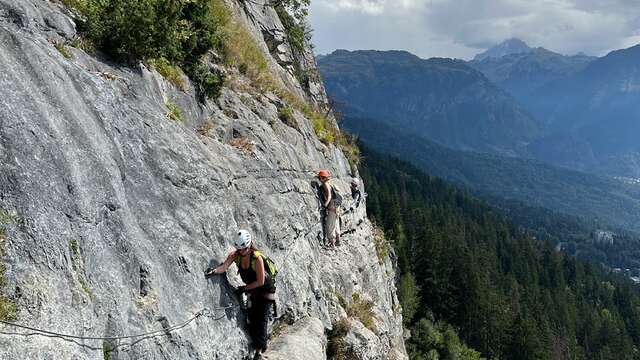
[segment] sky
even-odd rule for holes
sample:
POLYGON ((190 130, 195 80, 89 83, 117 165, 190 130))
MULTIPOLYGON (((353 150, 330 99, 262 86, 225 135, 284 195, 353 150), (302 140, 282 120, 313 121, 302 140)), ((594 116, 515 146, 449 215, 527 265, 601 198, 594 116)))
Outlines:
POLYGON ((338 49, 407 50, 423 58, 436 57, 446 57, 470 59, 476 54, 506 39, 517 37, 533 47, 541 46, 560 53, 571 55, 581 52, 591 55, 601 56, 612 50, 624 48, 640 43, 640 0, 311 0, 309 21, 313 31, 313 41, 316 54, 326 54, 338 49))

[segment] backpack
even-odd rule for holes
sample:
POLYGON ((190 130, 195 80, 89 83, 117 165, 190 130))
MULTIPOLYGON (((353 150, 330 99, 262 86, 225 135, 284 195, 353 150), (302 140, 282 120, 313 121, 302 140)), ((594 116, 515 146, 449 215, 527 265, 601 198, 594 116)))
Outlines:
MULTIPOLYGON (((265 271, 270 277, 275 278, 278 272, 278 268, 273 260, 259 251, 255 250, 252 253, 252 257, 250 261, 250 266, 255 272, 256 268, 256 260, 258 257, 262 257, 265 267, 265 271)), ((240 268, 240 260, 239 257, 236 261, 236 265, 240 268)))

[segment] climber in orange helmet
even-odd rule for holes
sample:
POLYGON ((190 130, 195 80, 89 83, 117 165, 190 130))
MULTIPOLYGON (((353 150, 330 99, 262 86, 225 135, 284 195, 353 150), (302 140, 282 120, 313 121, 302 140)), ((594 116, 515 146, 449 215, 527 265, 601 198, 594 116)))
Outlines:
POLYGON ((340 231, 338 217, 338 208, 336 192, 330 182, 330 174, 328 170, 323 169, 318 172, 318 178, 321 183, 320 187, 320 191, 322 195, 321 199, 323 215, 323 226, 325 237, 325 241, 328 241, 329 245, 333 248, 339 243, 340 231))

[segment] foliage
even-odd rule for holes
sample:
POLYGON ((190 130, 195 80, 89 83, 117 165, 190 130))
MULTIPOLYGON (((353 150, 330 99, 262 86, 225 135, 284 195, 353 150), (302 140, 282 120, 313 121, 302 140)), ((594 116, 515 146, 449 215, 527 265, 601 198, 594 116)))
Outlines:
MULTIPOLYGON (((261 93, 272 92, 285 101, 291 108, 299 111, 311 120, 314 131, 320 140, 326 144, 334 143, 345 153, 354 173, 358 163, 360 152, 354 138, 342 133, 328 114, 312 106, 308 102, 289 90, 272 75, 269 69, 267 58, 252 36, 242 24, 231 18, 229 14, 222 16, 228 19, 223 28, 226 38, 221 48, 227 65, 238 68, 241 73, 249 78, 253 86, 261 93)), ((304 9, 304 2, 294 1, 283 1, 284 5, 304 9)), ((224 5, 218 8, 223 9, 224 5)))
POLYGON ((398 295, 402 309, 403 321, 405 325, 410 323, 420 306, 420 302, 421 302, 419 289, 414 276, 410 273, 406 273, 401 276, 398 288, 398 295))
POLYGON ((373 312, 373 307, 374 305, 372 301, 363 299, 358 293, 352 293, 352 302, 346 307, 346 311, 349 316, 357 319, 366 327, 371 331, 376 332, 375 321, 376 318, 373 312))
POLYGON ((18 220, 18 216, 16 212, 14 211, 8 211, 4 209, 0 208, 0 225, 10 225, 16 223, 18 220))
POLYGON ((287 105, 286 106, 280 107, 278 110, 278 116, 281 121, 285 124, 293 128, 298 129, 298 124, 295 118, 293 109, 291 106, 287 105))
POLYGON ((389 245, 382 230, 376 227, 373 232, 374 245, 378 259, 380 264, 382 264, 388 259, 389 253, 389 245))
MULTIPOLYGON (((64 0, 65 4, 80 13, 79 31, 97 48, 117 60, 130 63, 153 59, 170 75, 170 80, 176 80, 175 71, 168 66, 180 66, 191 76, 198 76, 196 80, 203 81, 202 87, 207 88, 213 83, 221 83, 220 74, 215 72, 208 76, 203 75, 200 68, 196 66, 210 49, 221 48, 225 35, 222 29, 227 18, 221 15, 221 1, 197 0, 64 0)), ((207 94, 217 94, 214 90, 207 94)))
POLYGON ((225 75, 219 70, 210 68, 200 63, 197 63, 187 67, 190 79, 192 80, 200 96, 204 98, 217 98, 220 94, 225 82, 225 75))
POLYGON ((439 323, 435 324, 428 320, 423 318, 415 326, 410 340, 407 345, 411 359, 420 360, 424 359, 457 360, 478 360, 482 359, 480 353, 470 348, 463 344, 452 326, 444 323, 439 323))
POLYGON ((285 29, 287 40, 294 52, 303 53, 305 49, 305 46, 310 38, 310 31, 309 31, 304 18, 297 20, 291 15, 285 7, 281 6, 275 6, 275 10, 285 29))
POLYGON ((151 59, 147 61, 148 65, 162 75, 166 79, 174 85, 181 90, 186 90, 186 83, 184 79, 184 74, 180 67, 172 64, 165 58, 159 58, 157 59, 151 59))
POLYGON ((327 339, 327 358, 335 360, 349 360, 353 358, 353 352, 345 345, 344 339, 350 329, 351 325, 348 319, 344 318, 333 323, 332 330, 328 332, 327 339))
POLYGON ((94 299, 95 297, 92 291, 88 285, 82 273, 82 262, 79 243, 74 238, 69 241, 69 249, 71 256, 71 264, 73 269, 77 274, 77 278, 81 288, 89 298, 94 299))
POLYGON ((166 103, 165 104, 168 110, 167 115, 168 118, 174 121, 178 122, 182 122, 183 120, 183 112, 181 108, 175 103, 171 101, 166 101, 166 103))
MULTIPOLYGON (((10 213, 1 208, 0 209, 0 292, 5 289, 6 283, 5 277, 6 267, 4 263, 5 252, 6 230, 3 225, 7 225, 14 222, 14 216, 10 213)), ((0 295, 0 320, 11 321, 17 319, 17 306, 9 299, 4 296, 0 295)))
MULTIPOLYGON (((428 334, 430 330, 421 319, 426 319, 441 333, 459 334, 459 338, 488 358, 513 359, 535 359, 568 358, 556 354, 571 354, 571 359, 637 359, 640 342, 640 290, 628 279, 614 274, 600 265, 581 261, 554 250, 553 244, 535 239, 521 228, 515 226, 497 211, 464 192, 425 174, 408 164, 367 151, 361 172, 368 189, 367 212, 383 229, 394 245, 402 277, 408 274, 414 277, 421 294, 419 306, 409 326, 417 334, 428 334)), ((436 354, 442 358, 443 347, 423 347, 421 337, 429 344, 432 337, 420 335, 413 340, 412 359, 427 359, 436 354)))
POLYGON ((66 59, 70 59, 72 58, 72 54, 70 52, 66 47, 64 43, 60 42, 54 42, 54 46, 66 59))

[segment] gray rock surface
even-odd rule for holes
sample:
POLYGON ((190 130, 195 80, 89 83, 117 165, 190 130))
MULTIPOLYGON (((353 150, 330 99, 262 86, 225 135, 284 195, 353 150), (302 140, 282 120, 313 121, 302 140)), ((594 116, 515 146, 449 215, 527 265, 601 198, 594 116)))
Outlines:
MULTIPOLYGON (((50 42, 74 37, 74 24, 60 5, 42 0, 0 0, 0 208, 17 213, 19 220, 7 226, 5 294, 18 305, 18 323, 57 332, 92 337, 111 337, 155 331, 187 322, 206 307, 205 313, 171 334, 142 339, 65 341, 59 338, 11 335, 22 330, 0 325, 0 359, 105 359, 118 359, 239 359, 249 355, 244 316, 231 286, 239 282, 233 265, 228 274, 206 280, 202 274, 207 267, 222 261, 230 250, 235 230, 247 227, 256 237, 258 246, 273 258, 281 269, 278 282, 279 321, 292 323, 289 331, 271 341, 279 345, 295 338, 299 345, 279 348, 280 358, 297 359, 303 335, 311 348, 326 342, 322 330, 344 314, 337 301, 337 293, 349 298, 354 291, 367 296, 375 302, 377 340, 385 350, 392 347, 404 355, 401 321, 395 293, 393 264, 387 258, 380 265, 373 244, 372 226, 366 217, 364 206, 343 216, 343 245, 335 251, 321 248, 321 230, 316 192, 311 185, 316 169, 327 168, 335 175, 335 183, 346 195, 351 174, 346 159, 337 148, 319 143, 308 119, 296 112, 299 131, 278 120, 278 98, 226 88, 216 102, 199 103, 192 88, 182 92, 142 65, 130 69, 102 61, 69 46, 72 58, 67 60, 50 42), (167 117, 169 101, 178 105, 184 111, 184 122, 174 122, 167 117)), ((273 59, 273 67, 282 74, 287 72, 273 59)), ((362 359, 377 359, 379 355, 364 354, 362 359)), ((257 35, 264 30, 254 24, 252 28, 257 35)), ((240 3, 233 4, 249 18, 240 3)), ((258 37, 267 54, 268 45, 258 37)))
POLYGON ((270 360, 287 360, 291 359, 320 360, 325 359, 326 355, 326 345, 323 340, 324 328, 322 323, 319 319, 311 317, 306 317, 298 321, 293 325, 283 330, 282 334, 277 337, 270 345, 270 349, 264 355, 270 360))

